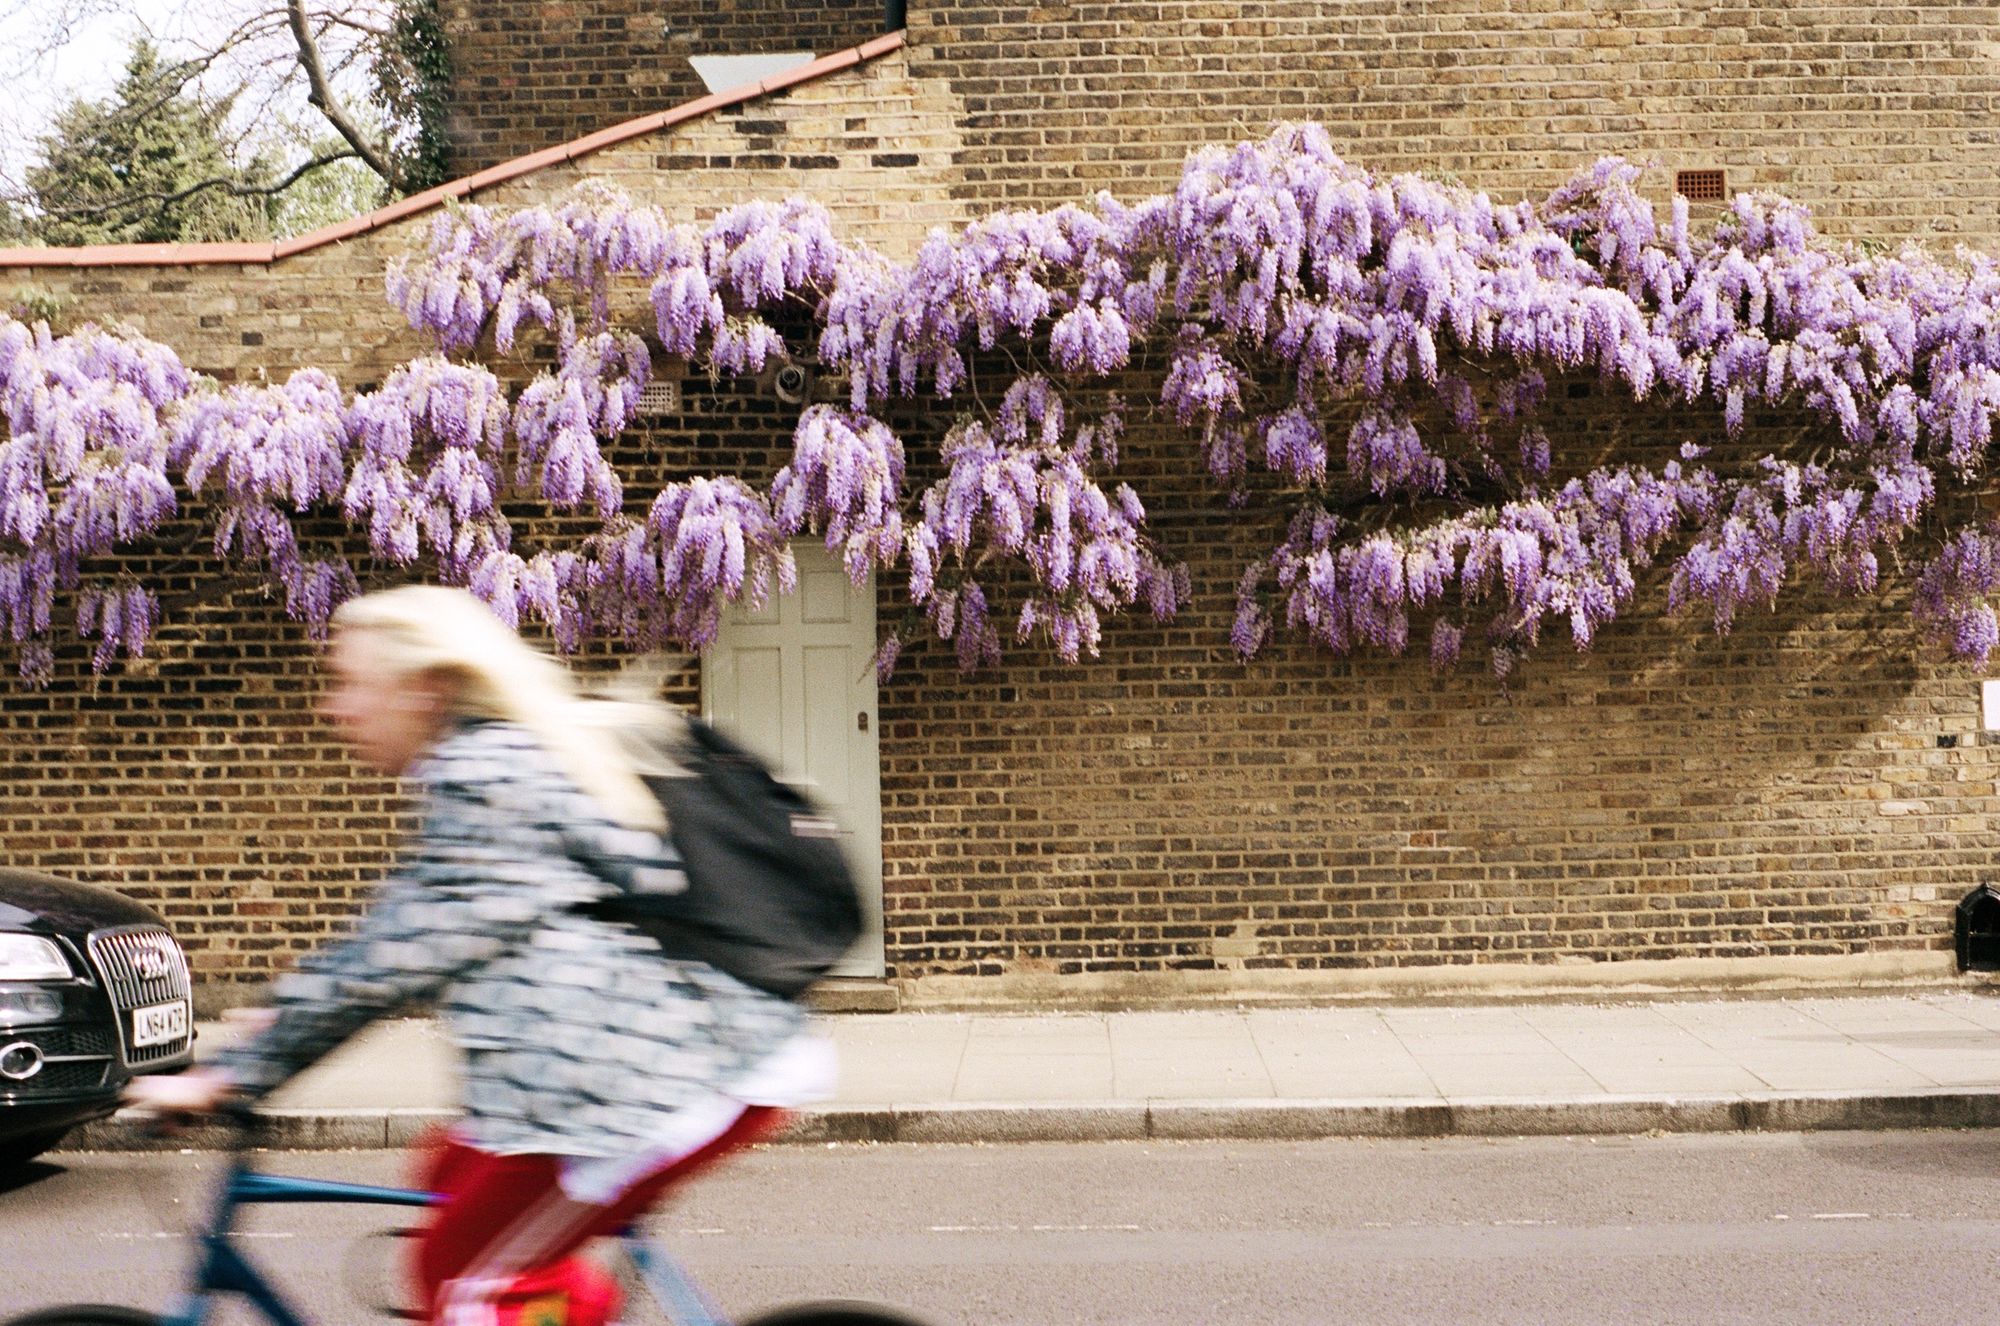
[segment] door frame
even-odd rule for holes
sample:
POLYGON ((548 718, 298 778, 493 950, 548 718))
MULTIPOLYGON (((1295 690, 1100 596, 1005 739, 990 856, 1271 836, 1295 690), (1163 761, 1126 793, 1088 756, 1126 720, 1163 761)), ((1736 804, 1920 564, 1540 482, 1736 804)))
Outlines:
MULTIPOLYGON (((839 726, 845 732, 854 803, 865 823, 842 823, 842 839, 861 894, 864 930, 849 955, 830 973, 835 976, 880 978, 886 975, 882 885, 883 880, 879 696, 873 661, 877 644, 875 579, 872 574, 862 586, 853 586, 837 558, 820 544, 802 542, 793 548, 798 567, 797 589, 790 595, 773 594, 760 613, 741 605, 725 610, 715 643, 701 654, 701 714, 727 731, 727 716, 717 717, 717 694, 728 692, 735 648, 749 631, 776 638, 781 654, 797 650, 796 666, 802 679, 799 713, 787 716, 799 725, 802 749, 806 697, 832 689, 846 695, 846 717, 839 726), (851 675, 842 679, 819 674, 817 684, 803 677, 807 658, 824 650, 829 624, 822 609, 837 582, 846 604, 845 626, 851 675), (807 646, 813 637, 823 642, 819 650, 807 646)), ((788 676, 794 662, 781 662, 788 676)))

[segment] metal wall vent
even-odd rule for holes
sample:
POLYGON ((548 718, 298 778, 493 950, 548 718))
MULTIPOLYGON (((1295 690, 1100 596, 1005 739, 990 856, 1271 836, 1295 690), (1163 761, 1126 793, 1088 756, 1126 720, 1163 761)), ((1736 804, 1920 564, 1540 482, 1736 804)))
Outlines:
POLYGON ((680 381, 673 379, 652 379, 642 387, 635 409, 635 414, 642 417, 656 417, 678 415, 681 410, 680 381))
POLYGON ((1678 170, 1675 175, 1675 192, 1693 202, 1721 202, 1727 197, 1725 172, 1718 169, 1678 170))

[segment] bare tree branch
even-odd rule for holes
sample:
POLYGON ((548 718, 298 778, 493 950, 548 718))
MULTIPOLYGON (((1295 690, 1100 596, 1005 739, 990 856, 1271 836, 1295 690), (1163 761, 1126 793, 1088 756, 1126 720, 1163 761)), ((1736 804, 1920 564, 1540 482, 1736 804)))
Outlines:
POLYGON ((300 64, 307 76, 310 89, 307 101, 320 111, 345 141, 355 149, 354 153, 392 188, 400 188, 399 174, 390 160, 362 134, 345 113, 333 91, 308 21, 304 0, 287 0, 293 33, 299 49, 300 64))
POLYGON ((267 185, 246 185, 221 177, 214 177, 171 193, 162 191, 125 195, 109 203, 86 207, 66 208, 50 207, 44 210, 46 215, 60 220, 89 220, 130 210, 141 204, 156 202, 155 213, 162 212, 175 204, 205 191, 220 189, 238 197, 267 196, 282 192, 310 172, 339 161, 358 158, 360 153, 349 150, 316 157, 303 163, 277 182, 267 185))
MULTIPOLYGON (((112 203, 105 188, 85 206, 60 207, 85 201, 61 179, 34 173, 61 141, 63 118, 74 107, 89 113, 73 123, 125 136, 185 98, 204 113, 227 159, 256 177, 311 156, 291 179, 334 160, 355 159, 394 193, 409 187, 400 145, 406 118, 435 113, 403 104, 383 89, 381 67, 401 68, 400 0, 0 0, 0 67, 14 67, 15 78, 0 88, 0 118, 18 126, 11 142, 0 143, 0 208, 11 203, 23 217, 96 224, 87 217, 143 217, 170 204, 145 189, 180 190, 188 175, 124 181, 135 193, 112 203), (117 97, 98 98, 89 90, 106 81, 103 53, 136 38, 152 45, 157 61, 144 81, 127 79, 117 97)), ((336 192, 369 189, 358 177, 334 187, 336 192)), ((433 152, 417 165, 423 179, 434 173, 433 152)), ((226 185, 208 180, 179 198, 226 185)), ((259 186, 238 185, 227 193, 266 192, 259 186)), ((194 168, 200 174, 222 173, 214 164, 194 168)))
POLYGON ((335 12, 324 15, 325 22, 323 28, 335 26, 345 27, 365 33, 378 38, 387 38, 390 34, 389 27, 363 22, 342 13, 335 12))
POLYGON ((0 5, 0 21, 11 31, 25 34, 8 43, 10 48, 34 58, 44 57, 73 41, 79 29, 100 17, 117 12, 122 7, 117 0, 67 0, 52 4, 44 0, 8 0, 0 5))
MULTIPOLYGON (((279 25, 274 23, 267 28, 259 28, 264 21, 283 17, 274 11, 249 18, 219 39, 202 55, 161 65, 152 98, 119 109, 110 119, 115 123, 135 123, 144 122, 193 85, 221 59, 239 47, 251 43, 258 37, 278 30, 279 25)), ((239 89, 222 98, 226 103, 241 93, 239 89)))

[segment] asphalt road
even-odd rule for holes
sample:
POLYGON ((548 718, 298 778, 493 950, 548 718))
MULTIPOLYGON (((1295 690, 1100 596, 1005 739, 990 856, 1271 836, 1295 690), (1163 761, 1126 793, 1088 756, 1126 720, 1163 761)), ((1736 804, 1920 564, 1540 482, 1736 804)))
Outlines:
MULTIPOLYGON (((739 1310, 799 1297, 851 1294, 905 1305, 946 1326, 1213 1323, 1758 1323, 1762 1326, 1983 1321, 2000 1297, 2000 1131, 1495 1140, 782 1147, 751 1154, 704 1182, 658 1220, 657 1231, 723 1304, 739 1310)), ((167 1305, 183 1255, 179 1236, 217 1164, 213 1155, 61 1156, 0 1196, 0 1304, 11 1310, 78 1298, 167 1305)), ((244 1245, 328 1323, 368 1321, 352 1286, 382 1280, 388 1242, 353 1243, 355 1234, 396 1222, 399 1213, 339 1206, 259 1210, 244 1245)), ((270 1156, 271 1168, 372 1182, 395 1182, 402 1158, 382 1153, 270 1156)))

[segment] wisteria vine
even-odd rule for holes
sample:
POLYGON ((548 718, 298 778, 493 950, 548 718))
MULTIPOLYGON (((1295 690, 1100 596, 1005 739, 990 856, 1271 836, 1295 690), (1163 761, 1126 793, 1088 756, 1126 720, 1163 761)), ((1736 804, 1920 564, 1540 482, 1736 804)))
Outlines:
POLYGON ((0 626, 28 677, 48 676, 64 603, 99 668, 145 649, 162 607, 126 556, 176 516, 211 520, 214 555, 263 578, 313 630, 370 575, 403 568, 474 588, 510 621, 540 621, 565 648, 607 635, 645 645, 712 643, 725 605, 793 587, 792 539, 821 537, 855 581, 893 573, 910 609, 877 655, 884 673, 920 631, 947 642, 967 669, 998 660, 1005 636, 1043 642, 1070 663, 1098 652, 1105 618, 1138 606, 1165 620, 1190 600, 1189 574, 1154 543, 1141 495, 1118 476, 1127 422, 1184 431, 1191 461, 1233 504, 1274 506, 1274 548, 1242 569, 1230 642, 1247 660, 1282 626, 1332 651, 1426 649, 1444 667, 1478 641, 1502 674, 1555 623, 1586 649, 1660 567, 1671 607, 1704 614, 1718 632, 1802 582, 1854 595, 1906 578, 1920 631, 1953 656, 1984 661, 2000 643, 2000 524, 1979 509, 2000 395, 2000 263, 1988 254, 1871 253, 1821 238, 1803 207, 1774 195, 1740 195, 1701 236, 1678 198, 1662 218, 1633 164, 1609 157, 1534 206, 1411 175, 1380 179, 1339 159, 1316 125, 1288 125, 1264 141, 1194 153, 1171 194, 995 215, 930 238, 907 264, 840 240, 825 209, 798 199, 736 207, 697 227, 594 182, 549 207, 449 207, 386 279, 389 299, 437 348, 352 396, 315 368, 275 385, 217 386, 147 339, 88 326, 69 335, 0 319, 0 626), (636 509, 608 448, 626 434, 658 356, 681 358, 721 379, 812 356, 836 391, 801 406, 788 461, 764 490, 740 474, 671 481, 636 509), (1555 473, 1550 384, 1590 379, 1687 436, 1676 454, 1555 473), (526 498, 588 519, 571 542, 531 549, 505 513, 526 498), (511 391, 496 360, 537 347, 551 366, 511 391), (1777 411, 1803 423, 1767 449, 1749 419, 1777 411))

